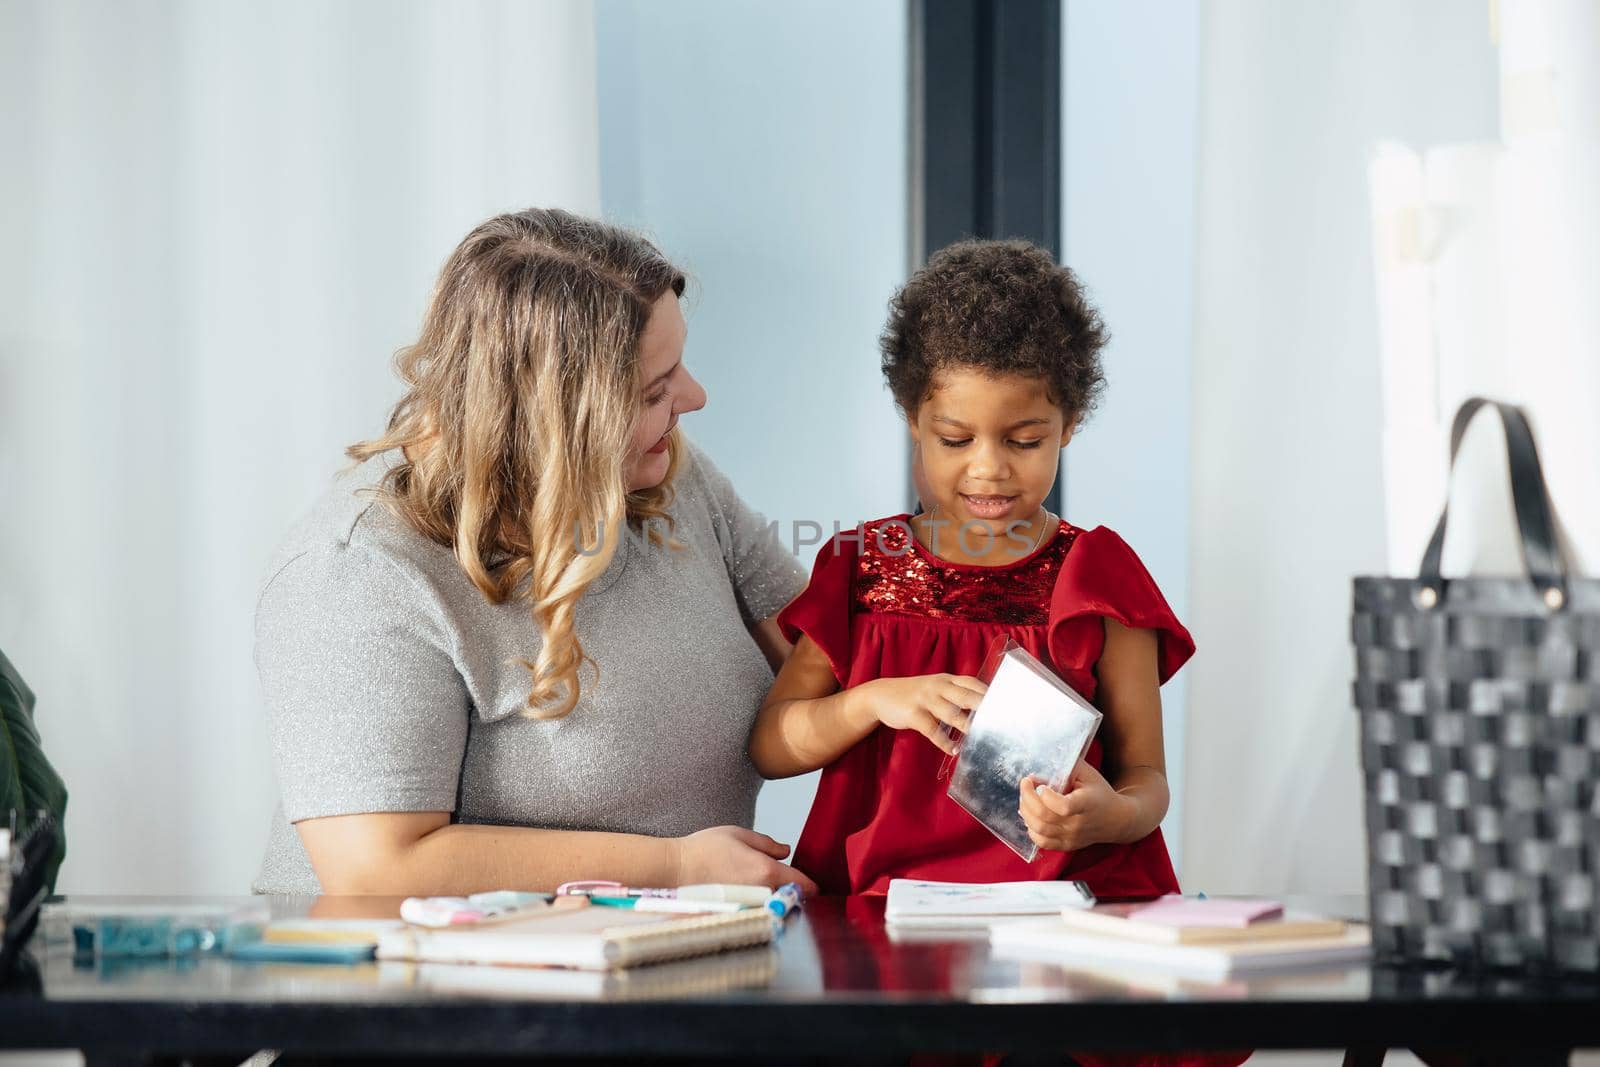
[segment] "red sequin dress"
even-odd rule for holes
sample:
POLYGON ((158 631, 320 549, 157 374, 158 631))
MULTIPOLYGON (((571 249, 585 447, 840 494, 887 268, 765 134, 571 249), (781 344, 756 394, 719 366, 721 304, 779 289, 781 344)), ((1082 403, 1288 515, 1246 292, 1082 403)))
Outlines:
MULTIPOLYGON (((978 675, 993 638, 1008 634, 1091 702, 1096 694, 1095 666, 1104 644, 1103 616, 1159 633, 1159 673, 1162 683, 1191 656, 1193 642, 1132 550, 1109 529, 1082 530, 1065 523, 1030 555, 1000 566, 965 565, 941 560, 912 538, 907 515, 864 524, 859 541, 841 538, 822 546, 808 588, 779 615, 779 624, 792 642, 804 633, 825 652, 842 689, 876 679, 942 673, 978 675)), ((1102 844, 1070 854, 1045 850, 1029 865, 945 794, 949 784, 942 752, 920 734, 880 727, 825 769, 793 861, 828 893, 884 893, 894 876, 959 881, 1082 879, 1101 898, 1151 897, 1177 891, 1178 884, 1159 830, 1132 845, 1102 844)), ((1102 747, 1096 738, 1086 759, 1099 768, 1102 747)))
MULTIPOLYGON (((1104 617, 1158 633, 1158 679, 1164 683, 1194 652, 1194 643, 1133 551, 1110 529, 1081 530, 1065 522, 1030 555, 1000 566, 967 565, 940 560, 913 538, 906 514, 864 524, 856 538, 838 537, 821 547, 808 588, 780 613, 779 624, 791 642, 805 634, 824 651, 842 689, 876 679, 940 673, 978 675, 993 638, 1008 634, 1091 702, 1097 694, 1095 667, 1104 646, 1104 617)), ((823 770, 814 803, 792 860, 828 894, 885 893, 892 877, 959 881, 1084 880, 1100 899, 1153 897, 1179 891, 1160 829, 1133 844, 1100 844, 1071 853, 1044 851, 1028 864, 949 797, 944 754, 919 733, 879 727, 823 770)), ((1247 1056, 1110 1056, 1073 1053, 1085 1065, 1238 1064, 1247 1056)), ((1086 759, 1098 769, 1103 751, 1096 738, 1086 759)))

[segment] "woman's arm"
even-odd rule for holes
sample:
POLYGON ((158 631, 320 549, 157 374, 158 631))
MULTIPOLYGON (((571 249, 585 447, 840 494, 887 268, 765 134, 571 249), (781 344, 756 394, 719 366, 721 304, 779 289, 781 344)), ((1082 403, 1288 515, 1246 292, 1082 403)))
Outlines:
POLYGON ((817 889, 807 876, 779 861, 788 855, 789 847, 755 831, 729 826, 714 827, 682 838, 450 823, 448 812, 366 814, 305 819, 296 825, 325 895, 461 895, 498 889, 549 891, 567 880, 610 879, 627 885, 668 886, 712 882, 776 886, 793 881, 810 893, 817 889))
POLYGON ((986 687, 976 678, 943 674, 870 681, 841 692, 826 655, 809 636, 803 636, 780 671, 756 719, 748 750, 756 767, 767 778, 791 777, 828 765, 869 734, 880 723, 898 729, 916 730, 946 752, 954 752, 954 742, 940 727, 945 724, 962 731, 986 687))
POLYGON ((1070 851, 1098 843, 1132 843, 1156 830, 1168 810, 1170 795, 1165 770, 1158 668, 1158 637, 1153 630, 1129 628, 1112 619, 1105 618, 1106 641, 1097 667, 1099 707, 1105 717, 1100 731, 1104 774, 1081 762, 1067 793, 1058 793, 1031 776, 1022 782, 1021 809, 1033 840, 1042 847, 1070 851))

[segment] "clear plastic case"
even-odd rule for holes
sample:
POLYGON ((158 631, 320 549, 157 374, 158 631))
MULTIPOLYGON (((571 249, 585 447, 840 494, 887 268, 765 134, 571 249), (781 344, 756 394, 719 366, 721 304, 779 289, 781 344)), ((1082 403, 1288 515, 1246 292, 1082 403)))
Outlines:
POLYGON ((75 957, 182 957, 226 953, 236 944, 258 940, 271 915, 267 903, 258 900, 170 901, 159 898, 72 898, 43 907, 43 934, 46 944, 70 943, 75 957))
POLYGON ((1031 774, 1047 781, 1053 789, 1064 790, 1076 765, 1088 749, 1103 717, 1099 711, 1011 638, 1003 638, 989 651, 981 677, 989 688, 973 713, 969 730, 962 738, 947 794, 1026 861, 1033 862, 1038 852, 1018 811, 1021 778, 1031 774))

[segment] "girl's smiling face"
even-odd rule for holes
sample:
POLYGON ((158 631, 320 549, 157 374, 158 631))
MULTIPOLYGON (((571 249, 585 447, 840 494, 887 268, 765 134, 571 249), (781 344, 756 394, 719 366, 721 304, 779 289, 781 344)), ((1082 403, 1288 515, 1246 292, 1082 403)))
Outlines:
POLYGON ((1030 534, 1056 479, 1061 451, 1073 434, 1063 410, 1051 399, 1042 378, 1015 374, 992 375, 974 368, 954 366, 936 372, 931 390, 907 421, 921 456, 923 477, 930 498, 924 504, 938 504, 939 517, 957 524, 982 523, 997 533, 1016 523, 1028 524, 1030 534))

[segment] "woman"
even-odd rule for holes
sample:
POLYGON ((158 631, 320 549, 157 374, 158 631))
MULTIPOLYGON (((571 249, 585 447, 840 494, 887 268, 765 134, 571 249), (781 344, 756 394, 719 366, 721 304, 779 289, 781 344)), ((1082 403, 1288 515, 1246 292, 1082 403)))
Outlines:
POLYGON ((810 882, 783 862, 788 847, 750 830, 759 780, 744 749, 754 714, 788 648, 775 627, 776 612, 805 585, 801 567, 676 424, 705 404, 705 394, 684 365, 683 275, 646 241, 623 230, 552 209, 493 217, 469 234, 444 265, 419 340, 397 358, 407 389, 382 436, 348 449, 357 462, 292 532, 271 565, 257 608, 257 650, 282 794, 257 892, 446 895, 497 888, 549 889, 566 880, 600 878, 645 885, 810 882))

